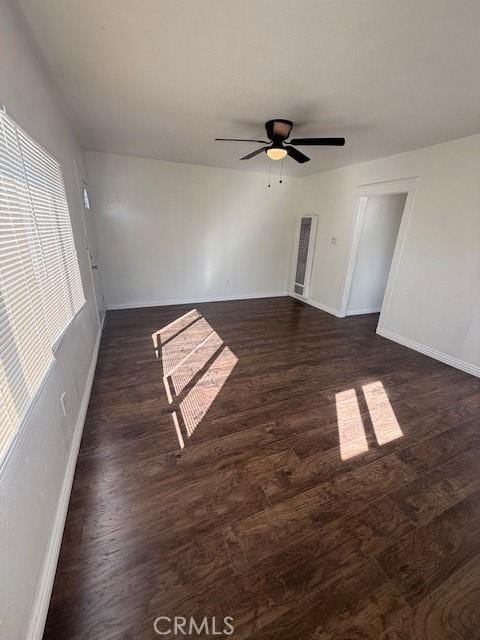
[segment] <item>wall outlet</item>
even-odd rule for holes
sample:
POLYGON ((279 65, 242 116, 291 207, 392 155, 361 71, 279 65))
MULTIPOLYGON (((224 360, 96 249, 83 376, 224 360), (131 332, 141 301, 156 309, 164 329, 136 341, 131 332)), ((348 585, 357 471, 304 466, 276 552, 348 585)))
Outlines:
POLYGON ((62 408, 63 414, 66 418, 67 414, 66 397, 66 392, 63 392, 60 397, 60 403, 62 408))
POLYGON ((331 237, 331 243, 332 245, 336 245, 337 243, 337 237, 331 237))

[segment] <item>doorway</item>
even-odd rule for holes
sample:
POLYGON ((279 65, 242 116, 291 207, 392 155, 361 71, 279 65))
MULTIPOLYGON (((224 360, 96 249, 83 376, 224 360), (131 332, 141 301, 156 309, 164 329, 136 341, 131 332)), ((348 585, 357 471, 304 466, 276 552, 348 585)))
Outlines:
POLYGON ((418 178, 412 177, 384 182, 360 185, 357 188, 355 217, 349 257, 347 264, 340 312, 341 316, 352 315, 356 313, 372 313, 381 311, 376 331, 380 334, 387 324, 402 254, 414 208, 418 178))
POLYGON ((352 280, 347 304, 346 315, 356 315, 380 312, 385 294, 388 278, 407 197, 406 193, 375 195, 365 197, 365 202, 362 208, 361 225, 352 280))

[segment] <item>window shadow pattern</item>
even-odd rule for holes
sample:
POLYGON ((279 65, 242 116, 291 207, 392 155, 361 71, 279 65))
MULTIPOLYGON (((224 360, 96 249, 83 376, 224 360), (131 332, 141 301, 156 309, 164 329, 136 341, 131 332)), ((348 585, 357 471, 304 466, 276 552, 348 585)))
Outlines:
MULTIPOLYGON (((369 448, 367 435, 359 404, 359 400, 355 388, 336 393, 335 397, 341 460, 347 460, 367 452, 369 448)), ((403 432, 399 424, 387 393, 381 381, 377 381, 360 386, 368 410, 368 414, 378 446, 385 445, 403 436, 403 432)))
POLYGON ((156 357, 163 363, 163 382, 168 401, 171 406, 172 417, 180 448, 184 448, 204 418, 236 366, 238 359, 208 322, 197 309, 193 309, 152 334, 153 345, 156 357))

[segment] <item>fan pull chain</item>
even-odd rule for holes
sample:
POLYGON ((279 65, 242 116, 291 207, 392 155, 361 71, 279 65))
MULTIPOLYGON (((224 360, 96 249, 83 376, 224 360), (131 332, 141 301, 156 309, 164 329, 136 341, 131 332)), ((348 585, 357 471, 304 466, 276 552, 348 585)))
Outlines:
POLYGON ((282 184, 283 182, 283 165, 284 161, 282 157, 281 164, 281 173, 279 183, 282 184))
POLYGON ((268 188, 271 188, 271 161, 269 158, 269 175, 268 188))

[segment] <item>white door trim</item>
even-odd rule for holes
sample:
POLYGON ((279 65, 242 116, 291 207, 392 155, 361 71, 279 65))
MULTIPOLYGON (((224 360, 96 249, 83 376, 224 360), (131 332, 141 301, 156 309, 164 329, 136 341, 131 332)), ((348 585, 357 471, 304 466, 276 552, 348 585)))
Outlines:
POLYGON ((100 327, 102 323, 102 319, 100 315, 96 293, 90 251, 88 241, 88 235, 85 217, 86 211, 84 203, 83 190, 84 185, 86 185, 86 181, 82 176, 77 160, 74 158, 74 167, 77 186, 80 202, 84 240, 85 251, 86 251, 91 283, 94 304, 97 317, 98 325, 100 327))
POLYGON ((387 195, 406 193, 417 190, 418 186, 418 177, 408 177, 410 178, 395 179, 393 180, 367 184, 357 185, 356 191, 358 196, 387 195))
POLYGON ((344 287, 340 309, 340 313, 342 317, 346 316, 353 278, 359 247, 361 230, 363 225, 368 197, 360 195, 357 199, 357 207, 349 257, 344 287))
POLYGON ((413 177, 399 179, 369 184, 358 185, 356 192, 356 206, 355 221, 352 235, 351 246, 344 283, 340 312, 341 316, 346 316, 353 278, 354 270, 359 248, 360 237, 368 196, 407 193, 405 206, 401 221, 383 300, 377 331, 385 327, 389 313, 398 271, 406 240, 409 226, 413 211, 416 192, 418 188, 418 178, 413 177))

